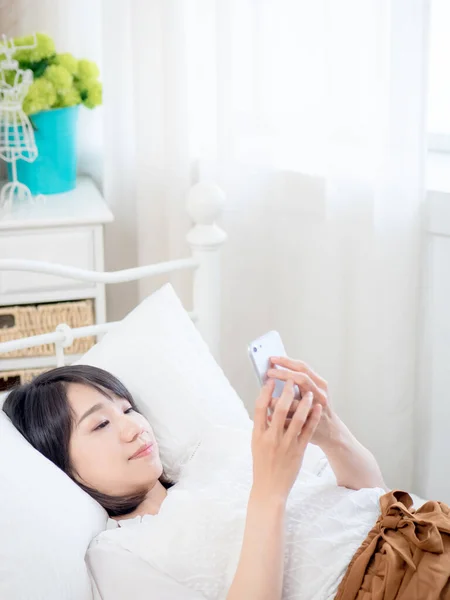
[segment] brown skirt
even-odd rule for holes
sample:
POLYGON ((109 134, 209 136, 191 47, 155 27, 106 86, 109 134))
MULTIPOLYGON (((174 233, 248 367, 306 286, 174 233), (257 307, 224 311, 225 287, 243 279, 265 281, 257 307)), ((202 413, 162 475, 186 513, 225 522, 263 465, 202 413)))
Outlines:
POLYGON ((336 600, 450 600, 450 508, 442 503, 429 501, 416 511, 411 509, 413 502, 409 494, 399 491, 386 493, 380 500, 381 515, 366 539, 353 558, 339 587, 336 600))

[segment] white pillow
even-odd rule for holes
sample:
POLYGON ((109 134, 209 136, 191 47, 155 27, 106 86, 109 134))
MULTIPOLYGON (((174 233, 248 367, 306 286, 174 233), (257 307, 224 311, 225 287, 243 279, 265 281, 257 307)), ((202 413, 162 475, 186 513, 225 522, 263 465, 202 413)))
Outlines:
POLYGON ((238 428, 251 428, 252 423, 244 406, 211 354, 206 344, 180 302, 171 285, 167 284, 142 302, 80 360, 78 364, 87 364, 103 368, 116 376, 126 385, 153 428, 158 443, 165 472, 169 477, 176 481, 181 465, 187 461, 199 442, 205 430, 216 424, 238 428))
POLYGON ((107 516, 105 511, 45 457, 33 449, 15 428, 4 413, 0 411, 0 599, 10 600, 91 600, 92 595, 90 579, 86 569, 84 560, 86 549, 92 538, 105 528, 107 516))
MULTIPOLYGON (((243 405, 220 369, 170 286, 166 286, 141 304, 95 347, 90 350, 82 362, 105 368, 121 378, 142 406, 155 429, 169 476, 176 477, 179 465, 190 455, 208 424, 214 422, 250 428, 251 422, 243 405)), ((89 576, 84 561, 85 553, 92 538, 105 528, 107 517, 103 509, 78 487, 54 465, 31 447, 1 411, 0 418, 0 598, 11 600, 92 600, 92 593, 89 576)))

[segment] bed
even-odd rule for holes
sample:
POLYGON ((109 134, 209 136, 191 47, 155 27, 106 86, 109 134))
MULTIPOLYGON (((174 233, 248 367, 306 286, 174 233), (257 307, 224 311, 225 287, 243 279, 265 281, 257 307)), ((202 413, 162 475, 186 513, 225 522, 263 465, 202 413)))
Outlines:
MULTIPOLYGON (((82 271, 68 266, 19 260, 0 260, 0 271, 29 271, 111 284, 186 270, 193 272, 193 297, 191 311, 187 312, 169 284, 148 297, 121 321, 73 329, 61 323, 53 333, 0 343, 0 353, 51 343, 55 343, 55 366, 63 366, 66 360, 64 351, 77 337, 98 336, 99 342, 79 361, 109 370, 125 383, 150 421, 157 437, 166 474, 175 482, 181 465, 193 454, 203 436, 214 424, 250 431, 252 423, 244 406, 218 364, 220 339, 220 250, 227 236, 216 224, 224 202, 223 192, 213 184, 199 183, 188 193, 187 206, 193 225, 186 237, 192 252, 187 258, 115 272, 82 271)), ((147 567, 136 571, 136 563, 127 565, 127 556, 92 552, 86 565, 86 553, 92 539, 108 526, 106 512, 51 463, 33 449, 0 411, 0 598, 11 600, 120 600, 124 598, 197 600, 191 591, 182 589, 147 567), (107 573, 123 571, 123 590, 107 573)), ((310 446, 303 466, 315 473, 327 473, 327 460, 318 448, 310 446)))

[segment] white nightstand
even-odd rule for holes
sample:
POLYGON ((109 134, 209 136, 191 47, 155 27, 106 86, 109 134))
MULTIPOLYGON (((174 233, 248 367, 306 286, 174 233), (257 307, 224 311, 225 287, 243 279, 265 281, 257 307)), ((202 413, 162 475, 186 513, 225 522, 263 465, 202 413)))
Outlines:
MULTIPOLYGON (((113 216, 92 180, 80 176, 76 190, 65 194, 49 196, 26 209, 15 207, 13 212, 0 218, 0 258, 28 259, 54 262, 86 269, 104 271, 104 259, 103 228, 105 223, 113 221, 113 216)), ((0 306, 31 305, 46 303, 92 299, 94 303, 95 322, 102 323, 106 321, 105 297, 105 286, 101 284, 91 284, 53 276, 21 272, 0 272, 0 306)), ((39 369, 54 365, 52 357, 40 356, 6 359, 0 359, 0 371, 7 371, 17 369, 39 369)), ((73 360, 79 357, 74 355, 73 360)))

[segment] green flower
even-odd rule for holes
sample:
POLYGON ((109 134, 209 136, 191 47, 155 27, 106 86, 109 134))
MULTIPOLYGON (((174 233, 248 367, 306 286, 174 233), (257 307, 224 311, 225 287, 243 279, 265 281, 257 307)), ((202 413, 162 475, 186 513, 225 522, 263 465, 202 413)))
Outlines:
POLYGON ((72 76, 76 76, 78 73, 78 61, 72 54, 68 53, 61 54, 57 54, 53 62, 54 64, 59 65, 65 68, 72 76))
POLYGON ((57 94, 53 85, 48 79, 41 78, 34 81, 30 86, 26 97, 23 104, 23 109, 26 114, 34 114, 41 111, 48 110, 53 107, 57 100, 57 94))
POLYGON ((58 94, 67 93, 73 86, 73 77, 65 67, 58 65, 51 65, 47 67, 42 78, 46 79, 52 83, 58 94))
POLYGON ((81 104, 82 100, 81 96, 78 90, 74 87, 68 90, 68 91, 58 95, 58 100, 54 108, 62 108, 75 106, 81 104))
POLYGON ((78 63, 78 74, 79 86, 81 90, 86 86, 87 82, 94 80, 98 78, 100 73, 97 65, 93 62, 85 59, 81 59, 78 63))
MULTIPOLYGON (((13 57, 21 63, 36 63, 49 58, 55 54, 55 45, 53 39, 49 36, 38 32, 36 36, 37 40, 37 44, 36 48, 30 49, 18 50, 13 57)), ((14 42, 17 47, 28 45, 33 45, 34 39, 32 35, 19 38, 15 38, 14 42)))
POLYGON ((102 84, 98 81, 91 81, 80 94, 83 100, 83 103, 87 108, 92 109, 102 104, 102 84))
MULTIPOLYGON (((14 57, 19 63, 21 69, 30 69, 33 74, 34 80, 29 89, 23 105, 24 110, 28 115, 45 110, 75 106, 82 103, 89 108, 94 108, 102 103, 102 84, 98 81, 99 69, 94 62, 84 59, 79 61, 70 53, 56 54, 53 40, 47 35, 40 33, 36 35, 37 47, 32 49, 17 50, 14 57)), ((32 45, 34 41, 33 35, 14 39, 16 47, 32 45)), ((5 72, 5 80, 8 84, 13 85, 14 72, 5 72)))

